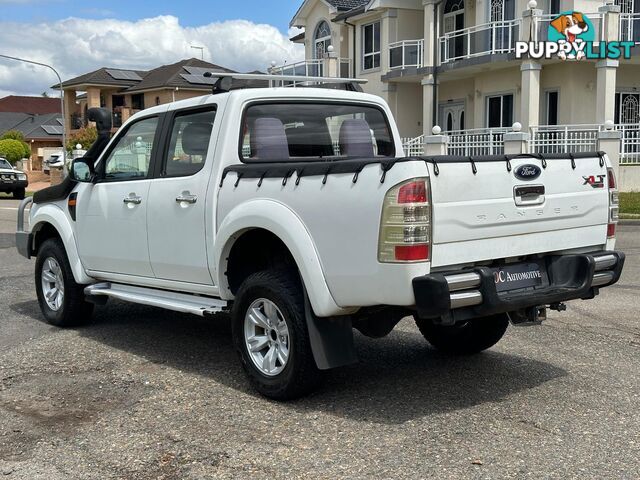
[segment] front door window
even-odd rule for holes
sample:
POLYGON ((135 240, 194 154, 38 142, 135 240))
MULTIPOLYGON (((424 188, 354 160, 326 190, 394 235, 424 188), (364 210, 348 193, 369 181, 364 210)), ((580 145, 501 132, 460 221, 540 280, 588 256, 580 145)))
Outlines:
POLYGON ((636 124, 640 123, 640 94, 636 93, 630 93, 622 92, 616 94, 616 123, 631 124, 636 124))

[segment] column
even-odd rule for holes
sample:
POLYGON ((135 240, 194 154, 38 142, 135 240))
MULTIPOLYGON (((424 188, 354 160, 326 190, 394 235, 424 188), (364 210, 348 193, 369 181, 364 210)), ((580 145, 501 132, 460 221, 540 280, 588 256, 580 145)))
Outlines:
POLYGON ((607 59, 603 59, 596 63, 597 74, 596 103, 596 123, 603 124, 606 120, 614 121, 615 111, 615 101, 616 79, 617 68, 619 64, 619 60, 607 59))
POLYGON ((619 170, 619 161, 621 142, 621 132, 619 131, 613 130, 613 125, 611 121, 604 124, 606 129, 598 132, 598 150, 606 153, 610 160, 617 179, 620 179, 619 170))
POLYGON ((435 36, 435 27, 436 23, 434 10, 437 8, 438 0, 423 0, 424 14, 424 56, 423 65, 427 67, 436 65, 438 45, 435 36))
POLYGON ((449 138, 447 135, 442 135, 440 127, 436 126, 429 133, 429 135, 425 134, 424 141, 425 152, 425 156, 429 156, 446 155, 449 138))
POLYGON ((437 103, 434 93, 434 88, 436 84, 434 76, 430 74, 424 77, 421 83, 423 88, 423 132, 425 136, 431 135, 432 128, 436 125, 436 120, 433 116, 434 107, 437 103))
POLYGON ((598 7, 598 12, 604 16, 603 23, 602 39, 608 42, 621 40, 620 35, 620 14, 621 8, 619 5, 611 4, 605 4, 598 7))
POLYGON ((528 153, 528 148, 529 134, 521 132, 522 126, 519 122, 515 122, 512 127, 512 132, 504 133, 504 153, 507 155, 516 155, 528 153))
POLYGON ((542 67, 538 62, 532 61, 524 61, 521 66, 521 123, 526 132, 531 126, 539 125, 540 87, 540 76, 542 67))
POLYGON ((64 98, 65 118, 63 119, 65 131, 70 132, 72 128, 71 122, 71 118, 72 114, 77 112, 78 108, 76 104, 76 92, 73 90, 64 90, 64 98))

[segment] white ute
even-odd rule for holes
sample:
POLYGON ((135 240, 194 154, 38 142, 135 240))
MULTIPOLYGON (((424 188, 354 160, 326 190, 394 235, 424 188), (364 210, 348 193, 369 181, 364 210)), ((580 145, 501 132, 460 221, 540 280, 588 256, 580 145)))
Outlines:
POLYGON ((84 158, 75 160, 66 182, 35 194, 29 216, 30 229, 24 229, 23 213, 30 199, 23 201, 18 218, 17 247, 23 256, 36 258, 36 291, 43 314, 50 323, 64 327, 88 322, 94 305, 112 298, 209 317, 221 312, 231 312, 234 342, 252 385, 269 398, 286 399, 304 395, 317 386, 321 371, 354 362, 353 327, 370 337, 385 337, 403 317, 413 316, 423 336, 436 348, 452 354, 475 354, 496 344, 510 323, 524 325, 542 322, 548 307, 560 311, 568 300, 593 298, 601 288, 619 281, 625 255, 613 249, 619 199, 611 166, 605 153, 469 157, 404 157, 399 134, 387 104, 379 98, 346 88, 287 88, 234 89, 137 112, 110 140, 110 112, 93 108, 89 118, 99 126, 99 138, 84 158))

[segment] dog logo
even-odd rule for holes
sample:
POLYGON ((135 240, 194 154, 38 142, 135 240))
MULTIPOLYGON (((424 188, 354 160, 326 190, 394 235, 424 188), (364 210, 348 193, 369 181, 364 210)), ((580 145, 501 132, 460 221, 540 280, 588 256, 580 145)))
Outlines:
POLYGON ((547 39, 543 41, 517 41, 515 47, 516 58, 547 59, 559 58, 563 60, 591 60, 631 58, 631 50, 635 45, 634 41, 602 40, 596 40, 596 32, 593 24, 586 14, 576 11, 567 11, 561 13, 550 21, 547 30, 547 39))
POLYGON ((580 12, 574 11, 562 13, 549 23, 548 38, 566 47, 559 50, 558 57, 563 60, 569 59, 582 60, 586 57, 584 50, 586 42, 593 42, 595 37, 593 25, 586 15, 580 12))

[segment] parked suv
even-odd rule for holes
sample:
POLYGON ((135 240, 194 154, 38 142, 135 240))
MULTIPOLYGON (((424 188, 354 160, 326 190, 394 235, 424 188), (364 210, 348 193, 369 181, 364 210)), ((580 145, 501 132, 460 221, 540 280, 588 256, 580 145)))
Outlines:
POLYGON ((132 116, 109 142, 110 112, 90 111, 102 133, 86 157, 73 161, 69 181, 36 194, 30 213, 30 232, 18 225, 17 244, 22 255, 36 258, 36 291, 43 315, 51 324, 66 327, 89 321, 94 304, 111 298, 214 318, 218 312, 231 312, 234 342, 247 375, 259 393, 281 400, 303 395, 315 387, 323 371, 356 361, 352 328, 374 338, 386 336, 402 318, 412 315, 425 338, 436 348, 452 354, 475 354, 498 343, 509 324, 533 324, 544 320, 547 307, 561 311, 566 300, 591 298, 620 278, 625 254, 614 250, 618 200, 614 174, 607 156, 600 153, 558 154, 535 157, 508 155, 476 157, 404 157, 400 136, 387 104, 379 97, 351 91, 311 88, 269 88, 236 90, 150 108, 132 116))
POLYGON ((28 185, 28 180, 27 176, 24 172, 20 171, 13 167, 7 159, 0 157, 0 192, 13 194, 14 198, 19 199, 25 199, 25 190, 28 185))

